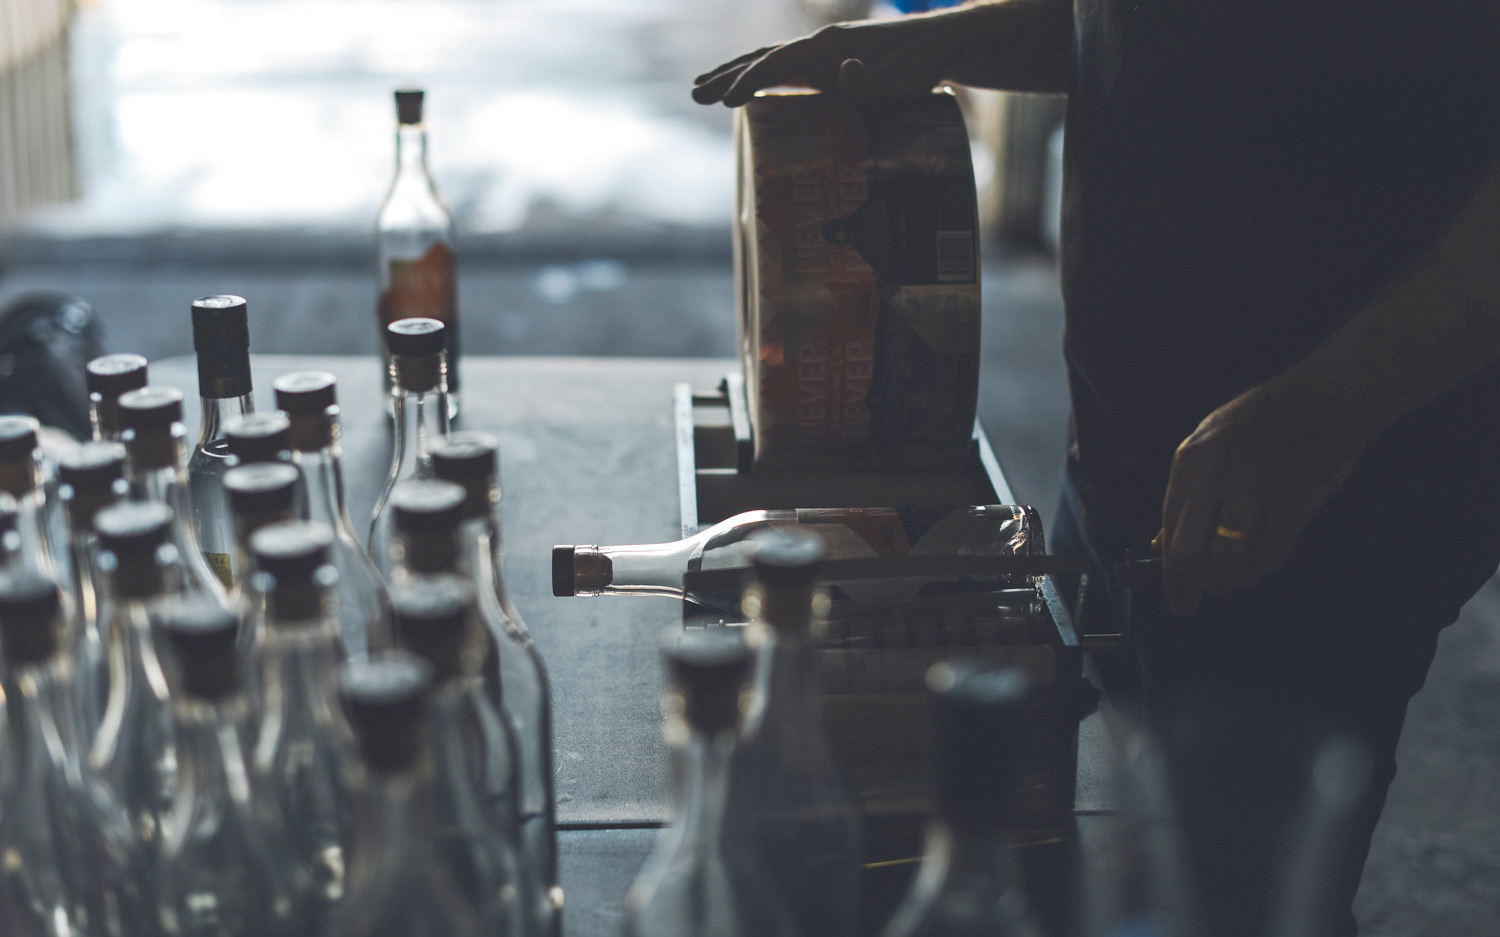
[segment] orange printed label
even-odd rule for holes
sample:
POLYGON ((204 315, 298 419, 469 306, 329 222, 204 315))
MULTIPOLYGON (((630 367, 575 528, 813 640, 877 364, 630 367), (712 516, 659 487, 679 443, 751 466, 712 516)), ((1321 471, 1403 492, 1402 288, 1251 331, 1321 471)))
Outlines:
POLYGON ((455 253, 444 242, 435 242, 419 260, 392 260, 389 264, 389 284, 380 298, 379 309, 382 325, 406 318, 423 317, 450 323, 457 317, 455 253))

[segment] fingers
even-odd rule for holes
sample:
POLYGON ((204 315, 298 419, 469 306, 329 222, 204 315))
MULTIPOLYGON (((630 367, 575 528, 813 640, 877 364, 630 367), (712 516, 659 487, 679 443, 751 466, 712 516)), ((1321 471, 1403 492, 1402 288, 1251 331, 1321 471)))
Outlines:
POLYGON ((1166 519, 1169 524, 1163 560, 1163 584, 1168 605, 1179 615, 1187 615, 1196 610, 1204 590, 1206 575, 1206 549, 1216 521, 1219 504, 1218 492, 1213 485, 1198 485, 1181 499, 1181 509, 1175 519, 1166 519))
POLYGON ((1226 496, 1219 510, 1216 523, 1206 551, 1204 592, 1216 596, 1254 585, 1259 578, 1252 565, 1254 545, 1259 535, 1258 507, 1254 499, 1246 493, 1248 486, 1243 479, 1231 478, 1226 496))
MULTIPOLYGON (((813 76, 808 74, 816 64, 812 59, 816 57, 809 54, 808 41, 800 40, 774 49, 743 69, 722 97, 725 106, 736 107, 743 105, 759 90, 789 83, 798 79, 805 81, 813 76)), ((814 87, 821 87, 820 83, 814 82, 814 87)))
POLYGON ((839 91, 854 99, 864 99, 873 96, 874 90, 870 72, 863 61, 857 58, 848 58, 841 63, 838 74, 839 91))
POLYGON ((749 63, 777 47, 773 45, 760 48, 744 54, 709 71, 695 77, 694 81, 695 85, 700 85, 730 70, 749 63))
POLYGON ((699 104, 712 104, 722 99, 725 91, 729 89, 748 66, 778 47, 769 46, 752 51, 697 77, 692 92, 693 99, 699 104))

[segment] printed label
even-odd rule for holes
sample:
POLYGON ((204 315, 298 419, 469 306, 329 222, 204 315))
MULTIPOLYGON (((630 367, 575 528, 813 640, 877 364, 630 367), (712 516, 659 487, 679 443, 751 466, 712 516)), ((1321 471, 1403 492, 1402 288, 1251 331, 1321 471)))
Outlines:
POLYGON ((210 568, 219 579, 226 589, 231 589, 233 585, 233 580, 231 558, 230 554, 206 552, 203 555, 210 568))

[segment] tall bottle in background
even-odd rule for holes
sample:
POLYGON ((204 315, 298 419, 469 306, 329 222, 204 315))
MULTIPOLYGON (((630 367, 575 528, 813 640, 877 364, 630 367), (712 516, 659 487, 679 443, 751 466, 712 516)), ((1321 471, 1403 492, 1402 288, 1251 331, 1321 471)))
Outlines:
POLYGON ((1018 769, 1029 726, 1025 716, 1028 687, 1021 671, 988 669, 961 663, 934 665, 927 678, 938 712, 936 740, 940 799, 938 816, 929 823, 921 867, 910 890, 883 933, 883 937, 1041 937, 1042 933, 1030 909, 1008 814, 1016 794, 1018 769))
MULTIPOLYGON (((127 392, 119 400, 126 428, 123 438, 127 453, 127 475, 134 497, 164 505, 171 510, 171 541, 177 550, 175 560, 182 573, 170 588, 200 595, 220 604, 229 604, 227 590, 200 548, 198 533, 192 521, 192 499, 189 494, 188 475, 184 467, 183 450, 186 430, 183 424, 183 394, 174 388, 149 387, 127 392)), ((220 477, 212 480, 215 498, 224 501, 220 477)), ((227 504, 222 509, 227 521, 227 504)))
POLYGON ((522 618, 509 597, 502 572, 500 508, 502 494, 498 481, 498 441, 491 435, 474 431, 453 432, 431 448, 434 476, 463 486, 462 522, 457 532, 459 550, 457 570, 475 583, 482 620, 489 637, 484 673, 493 697, 512 726, 519 745, 521 785, 522 855, 547 885, 552 912, 543 932, 560 934, 563 896, 557 873, 550 689, 545 663, 522 618))
POLYGON ((394 380, 391 392, 395 423, 391 461, 383 489, 374 506, 368 542, 369 553, 382 574, 389 580, 393 564, 391 553, 393 523, 389 500, 393 490, 400 482, 433 477, 431 447, 448 432, 447 363, 444 341, 445 325, 433 319, 417 318, 397 321, 385 328, 386 344, 391 360, 390 372, 394 380))
POLYGON ((398 124, 396 140, 396 173, 377 217, 376 232, 379 300, 377 318, 382 331, 393 322, 409 318, 432 318, 444 323, 449 367, 449 417, 458 415, 458 365, 460 354, 453 216, 430 174, 427 158, 427 134, 423 121, 424 91, 412 89, 395 91, 398 124))
POLYGON ((90 420, 93 440, 118 440, 124 429, 118 404, 119 397, 129 391, 147 386, 148 363, 146 358, 136 354, 122 353, 102 356, 87 362, 85 379, 90 403, 90 420))
POLYGON ((38 422, 30 416, 0 416, 0 490, 14 497, 17 506, 16 529, 19 536, 19 564, 56 580, 67 569, 66 556, 54 555, 41 467, 38 457, 38 422))
POLYGON ((290 442, 294 461, 301 469, 306 519, 324 522, 335 532, 329 558, 339 574, 338 614, 340 635, 346 654, 359 657, 371 649, 390 646, 388 592, 377 568, 355 530, 346 507, 340 443, 341 426, 334 375, 319 371, 300 371, 278 377, 274 383, 276 405, 290 417, 290 442))
POLYGON ((191 495, 192 519, 204 557, 226 591, 233 587, 235 575, 233 567, 233 528, 222 489, 222 478, 229 452, 224 427, 232 417, 255 412, 249 354, 248 308, 243 297, 219 295, 200 298, 192 303, 192 325, 197 362, 202 414, 198 440, 188 462, 188 484, 191 495))
POLYGON ((756 854, 781 891, 801 933, 852 937, 859 922, 863 837, 858 814, 844 787, 824 726, 813 631, 816 604, 828 600, 814 589, 825 551, 819 536, 806 530, 767 531, 755 536, 754 581, 745 600, 757 632, 763 637, 757 671, 758 692, 734 761, 735 790, 730 804, 734 829, 756 854))

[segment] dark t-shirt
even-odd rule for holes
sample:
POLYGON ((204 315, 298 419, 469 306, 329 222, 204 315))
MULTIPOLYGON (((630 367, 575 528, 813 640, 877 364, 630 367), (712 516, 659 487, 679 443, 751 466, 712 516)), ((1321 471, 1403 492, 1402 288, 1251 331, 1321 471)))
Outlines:
MULTIPOLYGON (((1063 266, 1067 356, 1073 408, 1069 469, 1089 509, 1146 543, 1156 531, 1173 450, 1209 412, 1308 354, 1431 246, 1500 154, 1500 4, 1489 0, 1077 0, 1077 62, 1067 117, 1063 266)), ((1343 548, 1373 574, 1438 577, 1441 597, 1467 596, 1500 563, 1500 372, 1497 365, 1392 425, 1363 455, 1347 485, 1315 522, 1301 550, 1343 548)))

